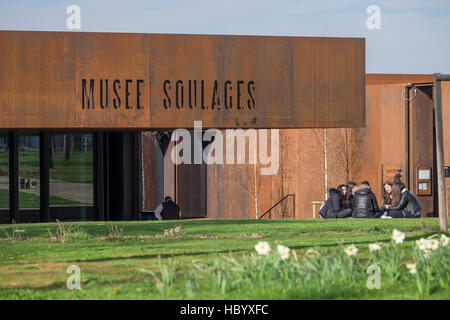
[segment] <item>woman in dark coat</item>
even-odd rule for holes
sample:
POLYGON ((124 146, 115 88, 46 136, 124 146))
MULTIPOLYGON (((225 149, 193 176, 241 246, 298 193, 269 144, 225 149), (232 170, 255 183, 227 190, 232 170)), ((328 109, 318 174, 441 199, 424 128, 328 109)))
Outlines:
POLYGON ((393 206, 393 193, 394 185, 392 181, 386 181, 383 185, 383 194, 384 202, 382 207, 385 216, 390 216, 388 217, 396 218, 403 217, 402 211, 396 210, 388 210, 389 206, 393 206))
POLYGON ((419 203, 415 196, 410 192, 406 188, 406 187, 401 180, 402 174, 401 170, 398 170, 395 176, 392 191, 392 205, 388 205, 389 215, 393 217, 403 218, 419 218, 421 214, 421 208, 419 203))
POLYGON ((341 203, 342 193, 338 189, 332 188, 329 191, 329 197, 319 212, 322 218, 343 218, 350 217, 352 212, 350 208, 342 208, 341 203))
POLYGON ((352 217, 357 218, 379 218, 382 214, 380 211, 375 195, 372 191, 368 182, 364 181, 357 187, 353 189, 353 212, 352 217))

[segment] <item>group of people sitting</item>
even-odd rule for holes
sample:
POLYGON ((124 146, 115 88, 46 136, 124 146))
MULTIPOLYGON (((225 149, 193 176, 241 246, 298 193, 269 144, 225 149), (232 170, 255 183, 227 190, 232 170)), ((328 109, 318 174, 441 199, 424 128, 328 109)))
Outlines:
POLYGON ((364 181, 358 186, 353 182, 349 182, 345 185, 343 184, 329 190, 329 198, 322 205, 319 211, 321 218, 349 218, 347 217, 357 218, 419 218, 421 214, 419 202, 413 194, 407 190, 405 185, 401 180, 402 174, 402 170, 397 170, 393 181, 386 181, 383 186, 384 188, 384 203, 380 208, 375 195, 372 191, 368 181, 364 181))

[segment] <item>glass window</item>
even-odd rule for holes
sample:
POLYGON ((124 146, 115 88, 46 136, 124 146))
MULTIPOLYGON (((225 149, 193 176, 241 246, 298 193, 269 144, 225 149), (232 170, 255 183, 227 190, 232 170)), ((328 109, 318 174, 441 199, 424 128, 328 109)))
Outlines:
POLYGON ((40 209, 40 204, 40 140, 38 135, 19 135, 18 147, 19 157, 18 161, 19 167, 19 209, 40 209))
POLYGON ((6 211, 9 210, 9 163, 8 136, 0 135, 0 210, 5 213, 10 214, 6 211))
POLYGON ((50 212, 51 216, 61 220, 93 220, 93 197, 94 193, 93 182, 93 134, 69 134, 56 134, 51 136, 50 141, 51 145, 50 150, 50 212))

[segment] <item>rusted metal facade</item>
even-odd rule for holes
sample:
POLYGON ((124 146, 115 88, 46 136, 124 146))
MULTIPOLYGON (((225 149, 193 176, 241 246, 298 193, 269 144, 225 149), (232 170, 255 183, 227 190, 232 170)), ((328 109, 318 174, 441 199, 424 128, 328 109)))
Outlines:
POLYGON ((194 120, 202 120, 204 127, 225 128, 247 128, 359 127, 364 125, 365 40, 360 38, 333 38, 148 34, 62 32, 0 31, 0 114, 0 129, 26 128, 31 129, 61 128, 70 129, 138 129, 161 128, 192 128, 194 120))
MULTIPOLYGON (((382 195, 383 182, 392 179, 396 169, 402 169, 405 175, 403 180, 409 189, 417 196, 422 207, 422 216, 437 216, 435 185, 436 180, 433 136, 434 130, 432 96, 432 75, 366 75, 366 127, 358 129, 327 129, 328 143, 328 188, 347 182, 342 155, 344 148, 342 144, 346 130, 356 130, 362 138, 354 152, 354 158, 348 178, 357 182, 368 180, 381 205, 382 195), (431 195, 418 195, 418 168, 423 166, 432 168, 431 195)), ((296 218, 312 218, 314 212, 318 212, 320 202, 325 199, 323 129, 282 129, 280 133, 280 164, 278 174, 271 176, 255 175, 255 165, 210 165, 205 169, 207 173, 207 192, 201 196, 207 199, 207 218, 254 218, 261 215, 286 194, 295 193, 295 206, 296 218)), ((450 165, 450 85, 444 82, 442 88, 442 94, 444 115, 445 153, 445 161, 450 165)), ((292 217, 293 207, 292 201, 288 199, 270 213, 272 217, 292 217)), ((186 182, 178 181, 177 193, 192 192, 184 188, 186 182)), ((446 178, 447 186, 450 191, 450 178, 446 178)))

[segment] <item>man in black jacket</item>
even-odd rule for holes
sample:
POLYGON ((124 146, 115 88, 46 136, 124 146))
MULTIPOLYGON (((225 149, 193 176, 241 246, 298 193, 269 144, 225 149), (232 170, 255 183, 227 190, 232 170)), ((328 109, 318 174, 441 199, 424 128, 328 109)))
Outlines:
POLYGON ((364 180, 359 186, 354 188, 353 191, 353 215, 354 218, 378 218, 383 214, 380 211, 375 195, 372 191, 368 182, 364 180))
POLYGON ((338 190, 332 187, 329 191, 329 197, 319 212, 322 218, 343 218, 348 217, 352 214, 352 209, 350 208, 345 209, 341 208, 340 203, 341 198, 343 194, 338 190))
POLYGON ((181 212, 180 207, 170 198, 172 197, 166 196, 164 202, 158 205, 158 206, 155 210, 155 217, 159 220, 179 220, 181 217, 181 212))

